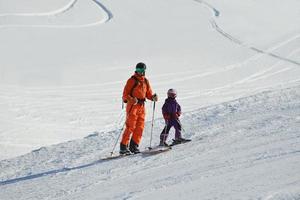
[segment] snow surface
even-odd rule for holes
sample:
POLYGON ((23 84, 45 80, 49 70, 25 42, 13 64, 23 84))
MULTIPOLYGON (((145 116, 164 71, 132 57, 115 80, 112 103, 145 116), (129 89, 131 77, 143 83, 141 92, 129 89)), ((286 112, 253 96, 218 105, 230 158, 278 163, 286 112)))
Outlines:
MULTIPOLYGON (((93 134, 83 139, 68 142, 48 147, 44 147, 22 156, 0 162, 1 171, 0 176, 0 183, 1 195, 3 199, 300 199, 300 176, 299 172, 300 140, 299 130, 300 126, 300 87, 298 87, 272 92, 267 92, 244 98, 199 109, 185 114, 182 120, 185 130, 184 135, 192 139, 191 143, 175 147, 170 151, 154 156, 147 156, 139 155, 113 160, 103 161, 99 159, 110 153, 111 145, 118 135, 118 131, 93 134)), ((163 127, 162 120, 158 118, 155 122, 155 138, 159 137, 158 131, 163 127)), ((149 141, 149 133, 143 140, 149 141)), ((150 130, 149 123, 146 130, 150 130)))
MULTIPOLYGON (((300 9, 300 0, 245 0, 241 1, 233 0, 222 1, 210 0, 57 0, 0 0, 0 183, 0 199, 197 199, 300 199, 300 144, 300 9), (134 65, 141 60, 147 64, 147 76, 160 98, 156 110, 153 137, 153 143, 157 144, 160 131, 164 128, 160 110, 168 88, 177 88, 178 99, 183 109, 182 123, 184 128, 184 136, 194 140, 188 145, 182 145, 160 155, 146 157, 139 155, 105 162, 100 159, 109 155, 124 123, 124 112, 121 108, 121 95, 124 84, 134 71, 134 65)), ((152 113, 152 103, 147 103, 147 121, 141 148, 149 147, 152 113)))

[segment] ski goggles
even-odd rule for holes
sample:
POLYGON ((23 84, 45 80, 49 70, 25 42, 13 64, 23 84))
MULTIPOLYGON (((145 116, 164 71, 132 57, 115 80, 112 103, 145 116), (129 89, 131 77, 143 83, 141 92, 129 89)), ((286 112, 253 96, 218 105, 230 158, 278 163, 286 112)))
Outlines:
POLYGON ((145 70, 145 68, 136 68, 136 72, 139 73, 145 73, 146 68, 145 70))

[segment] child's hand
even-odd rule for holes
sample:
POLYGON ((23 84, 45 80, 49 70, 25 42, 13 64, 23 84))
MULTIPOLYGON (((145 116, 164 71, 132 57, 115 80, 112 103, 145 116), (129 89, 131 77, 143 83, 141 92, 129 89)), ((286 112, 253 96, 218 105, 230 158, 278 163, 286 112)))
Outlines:
POLYGON ((164 119, 166 120, 170 120, 170 118, 171 118, 169 114, 163 114, 164 119))

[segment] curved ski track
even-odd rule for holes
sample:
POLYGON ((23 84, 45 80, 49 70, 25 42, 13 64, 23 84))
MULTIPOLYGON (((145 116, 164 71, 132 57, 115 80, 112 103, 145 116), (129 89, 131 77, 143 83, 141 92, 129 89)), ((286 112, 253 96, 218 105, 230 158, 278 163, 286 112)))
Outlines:
MULTIPOLYGON (((208 3, 202 0, 193 0, 199 3, 204 4, 208 9, 212 10, 213 14, 213 16, 210 21, 211 24, 214 29, 223 36, 228 39, 237 44, 245 47, 249 49, 258 53, 264 54, 283 61, 288 62, 295 65, 300 66, 300 62, 295 60, 294 60, 284 57, 275 54, 268 51, 263 50, 253 46, 249 45, 242 41, 238 39, 232 35, 228 33, 218 25, 215 19, 215 18, 220 16, 220 11, 219 11, 214 7, 208 3)), ((300 37, 300 35, 297 35, 291 38, 287 41, 282 44, 284 44, 293 40, 299 39, 300 37)))
POLYGON ((30 16, 50 16, 59 15, 64 13, 68 11, 74 7, 74 5, 79 1, 77 0, 71 0, 67 5, 63 6, 63 7, 53 11, 40 13, 14 13, 4 14, 0 14, 0 17, 4 17, 17 16, 25 16, 23 17, 30 16))
MULTIPOLYGON (((15 27, 20 28, 24 27, 37 28, 79 28, 90 27, 105 23, 109 21, 113 18, 113 15, 108 8, 107 8, 101 3, 97 0, 90 0, 92 1, 107 15, 103 19, 92 23, 83 24, 79 25, 28 25, 16 24, 6 25, 1 25, 0 23, 0 28, 4 28, 15 27)), ((68 4, 59 9, 50 12, 38 13, 16 13, 4 14, 0 14, 0 19, 3 17, 51 17, 55 16, 56 17, 60 15, 64 14, 71 10, 75 7, 79 0, 71 0, 68 4)))

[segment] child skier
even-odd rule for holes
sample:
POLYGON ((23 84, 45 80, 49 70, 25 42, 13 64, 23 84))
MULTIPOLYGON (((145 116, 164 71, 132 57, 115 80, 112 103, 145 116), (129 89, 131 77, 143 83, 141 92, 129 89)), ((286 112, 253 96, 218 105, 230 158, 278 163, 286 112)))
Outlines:
POLYGON ((172 145, 179 144, 184 142, 191 141, 190 140, 182 138, 181 131, 182 128, 180 123, 179 118, 181 114, 181 106, 177 103, 176 99, 177 95, 177 91, 174 89, 169 89, 167 93, 168 97, 165 101, 165 102, 162 108, 162 113, 165 120, 166 125, 161 133, 160 138, 160 142, 159 146, 169 146, 166 142, 171 127, 175 127, 175 138, 173 141, 172 145))

